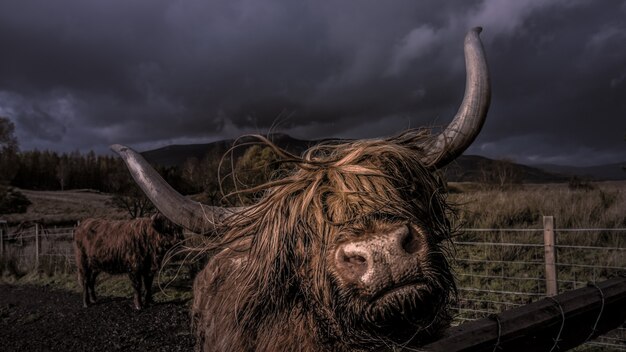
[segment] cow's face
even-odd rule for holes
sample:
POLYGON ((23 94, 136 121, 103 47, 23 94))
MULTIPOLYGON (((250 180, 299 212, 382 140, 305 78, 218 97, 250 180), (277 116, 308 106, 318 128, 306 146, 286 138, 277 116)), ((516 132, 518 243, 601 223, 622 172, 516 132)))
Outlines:
MULTIPOLYGON (((305 215, 301 217, 324 219, 307 227, 323 234, 306 236, 312 244, 319 238, 319 245, 303 256, 312 258, 309 272, 302 276, 305 287, 312 287, 313 299, 318 307, 319 321, 328 321, 332 326, 328 330, 341 329, 340 335, 359 342, 374 338, 398 343, 429 336, 449 322, 447 304, 456 291, 454 281, 446 256, 450 236, 449 209, 445 201, 445 194, 438 179, 416 160, 411 159, 411 151, 399 146, 386 146, 386 151, 379 154, 375 143, 369 146, 358 145, 363 156, 355 159, 356 164, 340 167, 332 164, 323 177, 310 177, 323 180, 307 211, 322 214, 318 216, 305 215)), ((355 155, 348 146, 343 146, 346 155, 355 155)), ((303 171, 297 179, 307 179, 303 171)))
POLYGON ((447 261, 440 247, 442 238, 431 233, 424 227, 408 221, 383 219, 363 222, 357 226, 346 226, 341 229, 329 253, 327 261, 334 293, 336 319, 341 321, 347 318, 354 321, 342 321, 342 325, 354 327, 355 331, 364 330, 358 334, 376 335, 397 342, 406 341, 420 334, 426 334, 428 329, 435 329, 448 320, 447 313, 443 309, 455 287, 447 261))
POLYGON ((152 225, 155 230, 171 239, 172 242, 178 242, 184 240, 183 232, 183 228, 177 225, 164 216, 160 212, 151 217, 152 221, 152 225))

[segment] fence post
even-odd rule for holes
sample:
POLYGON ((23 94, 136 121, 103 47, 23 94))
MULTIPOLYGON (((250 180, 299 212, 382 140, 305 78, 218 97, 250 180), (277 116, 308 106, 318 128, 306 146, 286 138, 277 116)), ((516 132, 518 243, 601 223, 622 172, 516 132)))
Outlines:
POLYGON ((38 269, 39 267, 39 226, 36 222, 35 227, 35 268, 38 269))
POLYGON ((544 248, 546 287, 546 296, 554 296, 558 294, 557 273, 556 266, 557 258, 556 247, 555 249, 556 239, 554 229, 554 220, 553 216, 543 216, 544 234, 544 248))

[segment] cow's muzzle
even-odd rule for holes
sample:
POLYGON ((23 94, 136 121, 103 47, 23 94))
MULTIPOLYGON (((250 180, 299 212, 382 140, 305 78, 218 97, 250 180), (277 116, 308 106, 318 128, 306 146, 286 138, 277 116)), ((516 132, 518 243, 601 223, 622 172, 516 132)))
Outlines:
POLYGON ((385 292, 397 288, 423 284, 423 277, 420 264, 424 251, 428 250, 426 242, 421 238, 421 234, 405 224, 381 233, 370 235, 365 238, 352 241, 339 245, 335 253, 335 262, 340 278, 349 285, 358 287, 362 293, 370 298, 378 297, 385 292))

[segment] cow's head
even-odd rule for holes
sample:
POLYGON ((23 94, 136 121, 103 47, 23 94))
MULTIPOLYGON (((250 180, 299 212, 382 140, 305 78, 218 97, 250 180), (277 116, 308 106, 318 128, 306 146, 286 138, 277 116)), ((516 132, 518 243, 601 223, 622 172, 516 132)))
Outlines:
POLYGON ((158 211, 157 213, 151 216, 152 226, 156 232, 164 235, 169 237, 172 241, 177 242, 184 240, 183 232, 183 228, 170 220, 158 211))
POLYGON ((195 232, 220 231, 217 241, 247 243, 245 272, 237 277, 249 288, 244 324, 281 309, 292 309, 295 304, 315 317, 317 333, 327 339, 340 338, 347 344, 355 346, 373 341, 399 342, 423 339, 440 330, 449 320, 446 307, 455 287, 442 244, 449 239, 448 209, 440 182, 432 173, 460 155, 473 141, 484 123, 490 99, 490 86, 485 57, 479 38, 480 28, 468 32, 465 41, 467 79, 464 99, 453 121, 440 134, 432 135, 425 130, 410 130, 389 139, 367 140, 315 146, 294 162, 298 166, 292 174, 267 184, 265 194, 257 204, 244 208, 227 208, 208 206, 187 199, 171 188, 138 153, 127 147, 116 145, 111 147, 122 156, 136 181, 161 212, 175 222, 195 232))

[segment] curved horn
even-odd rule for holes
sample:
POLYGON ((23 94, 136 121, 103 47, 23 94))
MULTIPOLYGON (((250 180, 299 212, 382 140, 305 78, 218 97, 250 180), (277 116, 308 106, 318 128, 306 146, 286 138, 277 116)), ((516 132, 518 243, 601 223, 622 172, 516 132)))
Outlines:
POLYGON ((127 166, 133 178, 147 196, 163 215, 175 223, 187 229, 196 233, 206 233, 212 230, 218 224, 227 217, 242 210, 242 208, 227 208, 204 205, 198 202, 190 200, 179 193, 170 186, 139 153, 128 147, 116 144, 109 147, 121 157, 127 166))
POLYGON ((464 152, 472 143, 480 131, 485 120, 490 102, 491 92, 489 75, 484 50, 479 37, 482 27, 476 27, 469 31, 465 37, 464 46, 466 69, 466 86, 463 101, 455 117, 445 130, 428 142, 424 149, 426 155, 422 160, 426 166, 440 168, 446 165, 464 152))

